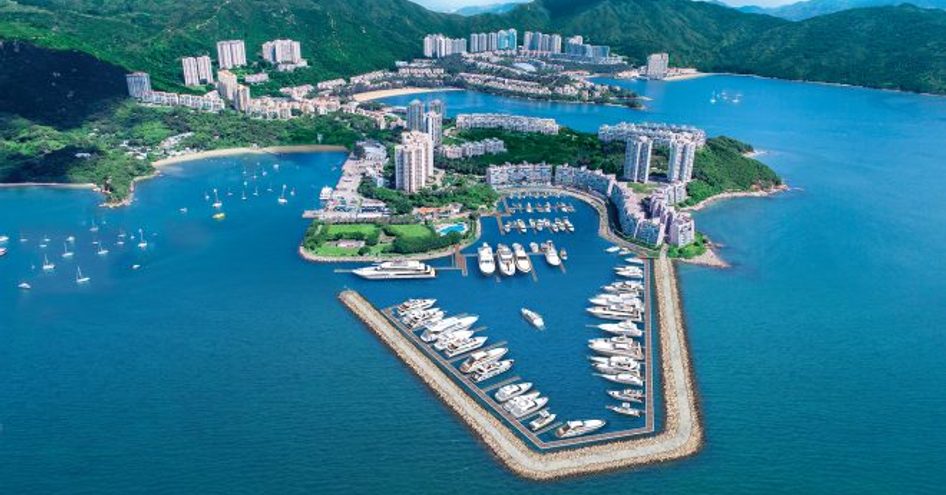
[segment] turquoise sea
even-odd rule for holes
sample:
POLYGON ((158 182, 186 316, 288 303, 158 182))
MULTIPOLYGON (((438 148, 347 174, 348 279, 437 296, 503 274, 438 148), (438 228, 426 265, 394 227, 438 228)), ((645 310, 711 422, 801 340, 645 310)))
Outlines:
MULTIPOLYGON (((643 113, 615 107, 549 104, 462 92, 422 95, 446 100, 448 112, 496 111, 548 116, 585 131, 622 120, 684 122, 751 142, 795 190, 772 198, 731 200, 697 214, 698 227, 722 245, 731 270, 680 267, 684 303, 706 431, 706 447, 697 456, 671 464, 551 483, 530 483, 508 473, 422 384, 334 299, 339 289, 352 286, 382 305, 413 295, 433 295, 451 312, 478 312, 489 329, 509 342, 519 375, 527 376, 562 405, 587 402, 591 414, 602 391, 587 371, 566 365, 584 357, 583 301, 611 270, 600 251, 608 244, 591 235, 595 213, 584 206, 570 216, 581 232, 553 238, 570 252, 567 274, 539 266, 538 280, 493 281, 446 272, 434 282, 403 285, 369 284, 299 260, 294 250, 306 224, 298 216, 339 173, 340 153, 223 158, 169 167, 161 178, 140 184, 134 205, 111 211, 96 207, 101 198, 86 190, 0 189, 0 235, 10 235, 10 253, 0 260, 0 493, 444 493, 496 489, 527 493, 938 493, 946 482, 946 397, 942 392, 946 368, 946 218, 946 98, 742 77, 716 76, 674 83, 625 83, 653 99, 643 113), (522 305, 535 306, 551 324, 547 333, 534 332, 510 312, 522 305), (145 232, 148 249, 113 245, 120 231, 136 235, 145 232), (228 218, 221 223, 210 219, 213 187, 219 191, 228 218), (41 240, 47 236, 55 272, 43 275, 41 240), (75 260, 61 259, 63 238, 76 236, 75 260), (286 206, 276 204, 283 183, 297 191, 286 206), (76 263, 93 279, 85 288, 74 284, 76 263), (251 179, 247 201, 240 201, 244 168, 251 179), (95 255, 94 240, 108 244, 108 256, 95 255), (34 286, 28 293, 15 288, 24 279, 34 286)), ((401 105, 414 97, 387 100, 401 105)))

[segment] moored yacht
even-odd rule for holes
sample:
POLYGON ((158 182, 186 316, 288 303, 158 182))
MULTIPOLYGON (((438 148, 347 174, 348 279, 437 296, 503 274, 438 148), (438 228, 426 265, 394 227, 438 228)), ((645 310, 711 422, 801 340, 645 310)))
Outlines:
POLYGON ((634 337, 641 337, 644 333, 639 329, 636 324, 628 320, 617 323, 606 323, 597 325, 597 328, 614 335, 624 335, 634 337))
POLYGON ((353 270, 354 274, 360 277, 371 280, 419 279, 422 278, 432 278, 436 277, 436 270, 432 267, 424 263, 413 260, 405 261, 391 261, 378 263, 368 267, 364 267, 353 270))
POLYGON ((529 391, 533 384, 530 382, 522 382, 520 383, 510 384, 499 388, 494 397, 499 402, 504 402, 529 391))
POLYGON ((606 356, 626 356, 638 360, 642 360, 644 356, 642 347, 639 343, 631 341, 614 341, 611 339, 593 339, 589 341, 588 347, 593 351, 606 356))
POLYGON ((611 382, 629 385, 642 386, 644 385, 643 379, 638 373, 624 372, 623 373, 611 374, 596 374, 599 376, 611 382))
POLYGON ((510 370, 515 360, 503 360, 501 361, 494 361, 482 366, 472 373, 472 377, 473 381, 478 383, 497 376, 510 370))
POLYGON ((399 315, 404 315, 411 311, 428 309, 436 303, 436 299, 418 299, 409 299, 398 305, 396 309, 399 315))
POLYGON ((600 366, 622 371, 638 371, 641 366, 641 362, 630 357, 626 356, 610 356, 606 357, 598 356, 590 356, 589 358, 593 365, 597 368, 600 366))
POLYGON ((489 276, 495 273, 496 266, 492 249, 488 244, 484 243, 477 251, 478 255, 478 263, 480 271, 484 275, 489 276))
POLYGON ((643 391, 634 389, 625 389, 621 390, 610 390, 607 392, 610 397, 623 402, 633 402, 642 403, 645 396, 643 391))
POLYGON ((539 410, 548 403, 548 398, 540 396, 539 392, 533 392, 528 394, 513 397, 503 404, 504 409, 518 419, 529 415, 539 410))
POLYGON ((434 349, 441 351, 449 347, 458 345, 463 342, 473 337, 474 331, 470 330, 454 330, 456 331, 446 332, 439 335, 433 344, 434 349))
POLYGON ((508 352, 508 348, 504 347, 499 347, 491 349, 478 351, 474 352, 460 365, 459 370, 463 373, 469 373, 474 372, 488 364, 499 360, 508 352))
POLYGON ((639 308, 625 305, 613 305, 609 306, 595 306, 586 310, 591 314, 602 319, 625 320, 641 321, 642 316, 639 308))
POLYGON ((544 248, 544 252, 546 261, 550 266, 556 267, 561 265, 561 260, 557 251, 552 241, 546 241, 544 248))
POLYGON ((555 433, 557 437, 562 439, 575 437, 587 434, 597 430, 605 426, 606 424, 605 420, 592 419, 588 420, 577 420, 569 421, 564 425, 556 429, 555 433))
POLYGON ((480 348, 485 344, 487 337, 483 337, 481 336, 459 341, 451 344, 444 350, 445 354, 448 358, 452 358, 480 348))
POLYGON ((497 265, 498 263, 499 270, 503 275, 510 276, 515 275, 515 261, 513 252, 509 247, 503 244, 499 244, 496 251, 497 265))
POLYGON ((610 405, 606 406, 606 408, 616 413, 628 416, 635 417, 640 417, 643 412, 639 409, 633 407, 630 403, 625 402, 620 405, 610 405))
POLYGON ((427 325, 424 331, 421 335, 421 339, 425 342, 432 342, 438 339, 441 334, 448 333, 460 330, 465 330, 469 328, 478 320, 478 316, 468 316, 464 317, 449 317, 427 325))
POLYGON ((523 273, 529 273, 532 269, 531 261, 523 246, 517 242, 512 245, 515 258, 515 265, 517 270, 523 273))
POLYGON ((538 414, 533 420, 529 422, 530 429, 534 432, 538 431, 552 423, 556 419, 556 414, 552 413, 547 409, 544 409, 538 413, 538 414))

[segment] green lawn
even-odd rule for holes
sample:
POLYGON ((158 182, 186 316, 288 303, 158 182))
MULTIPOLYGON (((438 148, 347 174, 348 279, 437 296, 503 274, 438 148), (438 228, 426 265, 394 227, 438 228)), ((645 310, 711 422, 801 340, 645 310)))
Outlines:
POLYGON ((432 232, 430 228, 425 225, 419 224, 410 224, 408 225, 391 225, 386 228, 389 232, 397 237, 411 238, 418 239, 423 239, 431 236, 432 232))
POLYGON ((378 230, 378 226, 374 224, 332 224, 326 226, 326 234, 330 236, 349 236, 359 234, 365 236, 373 235, 378 230))

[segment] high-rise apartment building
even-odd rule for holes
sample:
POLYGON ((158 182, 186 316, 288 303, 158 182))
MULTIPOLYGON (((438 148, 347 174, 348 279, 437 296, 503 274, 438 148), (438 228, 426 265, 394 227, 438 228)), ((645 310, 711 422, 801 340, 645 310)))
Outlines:
POLYGON ((407 128, 411 131, 424 131, 424 105, 420 100, 416 99, 409 103, 407 110, 407 128))
POLYGON ((443 118, 442 114, 433 111, 429 111, 424 116, 424 130, 431 138, 434 147, 438 147, 442 145, 443 129, 443 118))
POLYGON ((184 82, 186 86, 198 86, 202 84, 211 84, 215 81, 213 79, 212 64, 209 56, 202 56, 200 57, 183 57, 182 64, 184 82))
POLYGON ((645 76, 651 79, 665 79, 669 65, 669 55, 666 53, 655 53, 648 56, 647 60, 647 64, 645 68, 645 76))
POLYGON ((668 166, 667 178, 669 182, 680 181, 686 183, 692 179, 693 165, 696 156, 697 144, 692 139, 682 138, 675 138, 670 141, 669 147, 668 166))
POLYGON ((217 42, 218 65, 220 69, 229 69, 235 67, 239 67, 247 65, 245 45, 244 40, 225 40, 217 42))
POLYGON ((624 166, 624 179, 641 183, 645 183, 649 181, 649 177, 653 143, 651 139, 645 136, 636 136, 627 140, 625 161, 624 166))
POLYGON ((442 116, 446 117, 445 105, 443 101, 439 99, 435 99, 430 101, 428 105, 429 111, 438 113, 442 116))
POLYGON ((129 96, 133 98, 142 98, 147 94, 152 92, 149 74, 144 72, 134 72, 126 75, 126 80, 129 96))
POLYGON ((402 143, 394 147, 395 171, 395 185, 397 189, 410 193, 418 192, 428 185, 428 180, 433 174, 433 144, 430 136, 424 132, 410 131, 402 134, 402 143))
POLYGON ((301 43, 290 39, 279 39, 266 42, 262 45, 262 57, 267 61, 273 64, 300 64, 303 60, 301 54, 301 43))

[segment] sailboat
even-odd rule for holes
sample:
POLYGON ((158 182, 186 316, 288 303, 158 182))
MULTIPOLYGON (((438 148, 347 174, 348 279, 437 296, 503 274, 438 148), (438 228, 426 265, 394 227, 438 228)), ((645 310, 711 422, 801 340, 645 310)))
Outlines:
POLYGON ((104 247, 99 241, 95 241, 94 244, 98 246, 97 254, 100 256, 104 256, 108 254, 109 250, 104 247))
POLYGON ((42 269, 47 272, 52 271, 55 269, 55 264, 51 263, 48 259, 48 258, 44 253, 44 262, 42 266, 42 269))
POLYGON ((245 184, 242 192, 241 199, 242 200, 246 201, 245 200, 247 199, 246 192, 246 187, 245 184))
POLYGON ((62 255, 63 258, 72 258, 74 255, 74 253, 68 249, 68 244, 64 242, 64 251, 62 255))
POLYGON ((279 204, 286 204, 288 201, 285 196, 287 187, 285 184, 282 187, 282 191, 281 195, 277 200, 279 204))
POLYGON ((89 282, 90 281, 90 277, 86 276, 83 275, 80 268, 77 265, 76 283, 79 284, 84 284, 89 282))
POLYGON ((222 207, 222 203, 219 199, 218 194, 218 192, 216 188, 213 189, 214 199, 214 203, 212 204, 213 208, 214 208, 218 209, 222 207))
POLYGON ((254 188, 253 196, 259 196, 258 185, 255 185, 254 188))
POLYGON ((94 219, 92 221, 92 225, 89 230, 89 231, 94 233, 99 231, 99 228, 94 219))
POLYGON ((293 196, 293 198, 296 194, 296 189, 294 188, 293 187, 290 191, 290 196, 293 196))
POLYGON ((138 247, 141 249, 145 249, 148 247, 148 243, 143 233, 143 229, 139 229, 139 240, 138 247))

